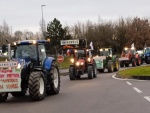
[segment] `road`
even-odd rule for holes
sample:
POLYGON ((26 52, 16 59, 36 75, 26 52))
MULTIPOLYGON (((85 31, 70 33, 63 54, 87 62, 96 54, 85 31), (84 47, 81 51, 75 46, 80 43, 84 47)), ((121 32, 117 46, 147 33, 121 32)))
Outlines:
POLYGON ((24 97, 15 98, 10 95, 8 99, 5 103, 1 103, 0 106, 0 113, 149 113, 150 111, 150 94, 149 81, 127 80, 120 80, 112 78, 113 73, 109 73, 105 72, 106 73, 102 73, 98 74, 97 78, 90 80, 87 79, 86 75, 82 76, 81 80, 70 81, 68 76, 61 76, 61 89, 59 94, 54 96, 48 96, 42 101, 34 102, 30 101, 30 99, 28 95, 24 97))

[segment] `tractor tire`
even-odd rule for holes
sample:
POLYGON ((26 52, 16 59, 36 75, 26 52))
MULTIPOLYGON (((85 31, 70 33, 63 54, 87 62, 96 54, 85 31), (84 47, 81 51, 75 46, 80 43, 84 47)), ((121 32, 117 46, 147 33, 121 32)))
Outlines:
POLYGON ((97 76, 97 72, 96 63, 94 61, 93 68, 93 75, 94 73, 93 77, 96 78, 97 76))
POLYGON ((125 63, 125 67, 129 67, 129 63, 125 63))
POLYGON ((138 66, 142 65, 141 64, 140 58, 136 58, 136 65, 138 66))
POLYGON ((120 67, 124 67, 124 61, 120 61, 120 67))
POLYGON ((70 67, 69 70, 69 76, 70 80, 75 80, 76 78, 75 70, 74 67, 70 67))
POLYGON ((5 92, 1 92, 0 95, 0 102, 5 102, 7 99, 8 95, 9 94, 5 92))
POLYGON ((52 65, 49 76, 50 78, 49 83, 50 81, 50 88, 47 88, 46 93, 48 95, 54 95, 59 93, 60 89, 60 74, 58 68, 58 67, 55 63, 54 61, 52 64, 52 65))
POLYGON ((114 73, 114 64, 112 62, 108 62, 108 72, 112 73, 113 71, 114 73))
POLYGON ((135 67, 136 65, 136 60, 134 59, 132 59, 132 67, 135 67))
POLYGON ((146 62, 148 63, 146 64, 150 64, 150 57, 148 57, 146 62))
POLYGON ((89 65, 88 68, 87 72, 88 76, 89 79, 93 79, 94 75, 94 73, 92 65, 89 65))
POLYGON ((119 61, 117 59, 114 63, 114 71, 118 71, 119 69, 119 61))
POLYGON ((35 72, 32 72, 29 77, 29 82, 28 86, 29 88, 29 92, 30 96, 33 101, 39 101, 44 99, 46 90, 46 85, 45 81, 46 81, 42 72, 37 72, 39 71, 35 72))

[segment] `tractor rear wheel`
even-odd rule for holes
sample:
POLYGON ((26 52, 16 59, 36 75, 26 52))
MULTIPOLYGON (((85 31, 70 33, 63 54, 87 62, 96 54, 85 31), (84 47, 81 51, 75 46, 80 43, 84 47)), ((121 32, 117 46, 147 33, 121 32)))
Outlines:
POLYGON ((120 67, 124 67, 124 61, 120 61, 120 67))
POLYGON ((132 59, 132 67, 135 67, 136 65, 136 60, 134 59, 132 59))
POLYGON ((93 77, 96 78, 97 76, 97 72, 96 63, 94 61, 93 68, 93 75, 94 73, 93 77))
POLYGON ((88 76, 89 79, 93 79, 94 73, 92 65, 89 65, 88 68, 87 72, 88 76))
POLYGON ((114 64, 112 62, 108 62, 108 72, 113 72, 114 70, 114 64))
POLYGON ((29 89, 29 93, 32 100, 37 101, 44 99, 45 95, 46 87, 45 80, 44 76, 42 72, 33 72, 30 74, 29 81, 29 86, 28 84, 29 89))
POLYGON ((146 62, 148 63, 146 64, 150 64, 150 57, 148 57, 146 62))
POLYGON ((75 80, 76 76, 75 72, 75 68, 74 67, 70 67, 69 70, 69 76, 70 80, 75 80))
POLYGON ((50 88, 47 88, 46 93, 48 95, 53 94, 51 95, 58 94, 60 90, 60 76, 59 72, 58 67, 55 63, 54 61, 52 64, 52 65, 51 69, 48 76, 50 76, 47 78, 51 79, 47 81, 51 83, 48 83, 49 86, 50 84, 50 88))
POLYGON ((129 67, 129 63, 125 63, 125 67, 129 67))
POLYGON ((9 94, 5 92, 1 92, 0 95, 0 102, 5 102, 7 99, 8 95, 9 94))
POLYGON ((114 64, 114 71, 118 71, 119 69, 119 61, 117 59, 114 64))
POLYGON ((141 62, 141 59, 140 58, 136 58, 136 65, 139 66, 140 66, 141 62))

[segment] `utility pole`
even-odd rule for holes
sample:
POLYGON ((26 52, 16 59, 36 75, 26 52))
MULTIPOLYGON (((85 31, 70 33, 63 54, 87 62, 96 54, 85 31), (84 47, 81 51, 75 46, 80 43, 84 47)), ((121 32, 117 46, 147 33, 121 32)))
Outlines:
POLYGON ((43 33, 44 33, 43 26, 43 7, 47 5, 41 5, 42 16, 42 39, 44 34, 43 33))

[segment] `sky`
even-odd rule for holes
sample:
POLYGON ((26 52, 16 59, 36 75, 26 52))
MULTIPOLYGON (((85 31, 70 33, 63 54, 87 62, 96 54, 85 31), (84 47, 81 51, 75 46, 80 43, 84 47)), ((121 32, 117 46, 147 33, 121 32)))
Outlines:
POLYGON ((78 22, 83 22, 83 23, 89 20, 95 23, 98 22, 99 18, 103 19, 104 20, 116 20, 120 18, 121 17, 125 18, 130 17, 150 17, 150 0, 0 0, 0 25, 3 25, 3 21, 7 21, 5 22, 12 28, 12 32, 14 32, 18 30, 22 31, 27 30, 34 32, 34 33, 39 31, 40 30, 40 26, 39 24, 42 19, 42 14, 41 5, 47 5, 42 8, 43 10, 43 17, 46 23, 46 25, 55 18, 56 18, 60 21, 63 26, 69 26, 73 25, 78 22))

